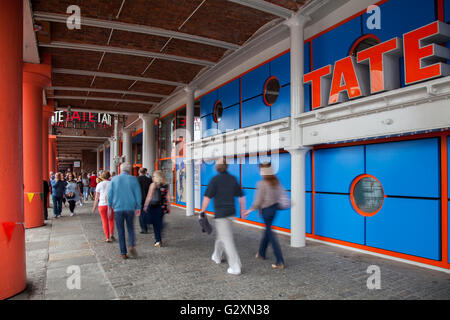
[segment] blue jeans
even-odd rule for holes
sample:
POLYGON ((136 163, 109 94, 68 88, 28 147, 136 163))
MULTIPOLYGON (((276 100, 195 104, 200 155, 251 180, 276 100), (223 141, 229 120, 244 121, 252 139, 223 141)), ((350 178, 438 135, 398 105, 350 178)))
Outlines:
POLYGON ((83 196, 86 201, 88 199, 89 191, 89 187, 85 186, 83 188, 83 196))
POLYGON ((128 243, 130 247, 135 247, 134 221, 134 217, 135 213, 134 211, 119 211, 114 213, 114 217, 118 234, 118 238, 120 250, 121 255, 127 254, 126 240, 125 233, 125 227, 124 225, 126 221, 128 235, 129 239, 128 238, 128 243))
POLYGON ((53 209, 55 218, 56 216, 60 216, 62 211, 62 197, 52 196, 53 204, 53 209))
POLYGON ((263 209, 262 208, 261 213, 266 227, 263 238, 262 238, 258 254, 262 257, 265 257, 267 247, 268 247, 269 243, 271 244, 276 258, 276 264, 280 264, 280 263, 284 264, 284 260, 282 254, 276 235, 272 230, 271 227, 276 214, 278 207, 278 203, 271 206, 263 209))
POLYGON ((158 207, 149 207, 148 210, 151 217, 151 219, 153 226, 155 241, 156 242, 161 242, 161 233, 163 225, 163 219, 162 221, 163 216, 162 212, 162 208, 160 206, 158 207))

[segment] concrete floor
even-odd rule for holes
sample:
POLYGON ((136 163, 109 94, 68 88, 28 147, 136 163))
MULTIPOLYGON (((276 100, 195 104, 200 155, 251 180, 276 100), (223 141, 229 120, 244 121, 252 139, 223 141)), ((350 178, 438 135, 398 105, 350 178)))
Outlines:
MULTIPOLYGON (((68 208, 63 209, 63 218, 48 220, 44 227, 26 230, 27 258, 27 289, 10 300, 132 299, 137 300, 145 299, 206 300, 248 300, 373 299, 435 299, 450 300, 450 274, 310 241, 305 248, 293 248, 289 246, 289 236, 278 235, 287 267, 283 270, 272 270, 273 254, 269 246, 266 261, 256 260, 254 256, 258 247, 262 230, 238 224, 234 225, 235 240, 243 266, 242 275, 236 276, 226 274, 227 262, 217 265, 210 259, 214 245, 215 231, 210 235, 202 234, 196 217, 186 217, 183 210, 175 208, 166 218, 167 225, 163 235, 164 246, 158 249, 153 246, 153 233, 140 234, 137 220, 135 218, 138 259, 120 260, 118 243, 105 243, 99 213, 91 214, 92 201, 77 207, 75 216, 70 218, 68 208), (369 289, 367 285, 370 275, 367 271, 370 265, 379 266, 381 289, 369 289), (80 272, 80 289, 76 288, 74 277, 80 272)), ((53 216, 51 208, 48 216, 53 216)))

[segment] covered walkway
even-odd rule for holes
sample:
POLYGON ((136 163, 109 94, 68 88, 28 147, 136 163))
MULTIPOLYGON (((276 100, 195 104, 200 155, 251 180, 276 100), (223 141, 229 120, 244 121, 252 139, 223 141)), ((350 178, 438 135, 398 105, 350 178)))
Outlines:
MULTIPOLYGON (((227 262, 217 265, 209 259, 213 250, 214 232, 210 235, 202 234, 196 217, 186 217, 184 210, 176 209, 166 218, 167 226, 163 240, 167 244, 160 248, 153 247, 153 234, 137 234, 137 249, 140 256, 136 259, 120 260, 118 243, 104 243, 99 213, 91 214, 92 202, 82 207, 77 207, 75 216, 70 218, 68 209, 63 209, 63 218, 48 220, 44 227, 26 230, 27 263, 27 290, 11 299, 35 299, 131 299, 222 300, 355 299, 448 299, 450 295, 450 279, 448 274, 330 246, 312 241, 301 251, 289 246, 289 237, 281 235, 279 237, 287 266, 284 270, 271 270, 273 254, 269 249, 267 261, 253 259, 260 239, 260 230, 235 223, 235 239, 243 266, 242 275, 234 276, 226 273, 227 262), (367 286, 368 275, 367 270, 370 265, 379 266, 381 273, 381 290, 370 290, 367 286), (81 270, 81 289, 68 290, 66 283, 71 274, 67 272, 69 266, 79 266, 81 270)), ((136 220, 136 231, 140 228, 136 220)))

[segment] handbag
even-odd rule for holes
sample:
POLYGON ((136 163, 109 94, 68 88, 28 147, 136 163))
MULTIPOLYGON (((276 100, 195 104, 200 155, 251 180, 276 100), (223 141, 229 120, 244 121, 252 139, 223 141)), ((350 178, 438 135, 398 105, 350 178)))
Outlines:
POLYGON ((280 187, 279 197, 278 202, 279 209, 282 210, 289 209, 291 206, 291 202, 288 196, 286 191, 282 188, 280 187))
POLYGON ((75 197, 75 193, 74 192, 70 192, 65 195, 67 199, 74 199, 75 197))

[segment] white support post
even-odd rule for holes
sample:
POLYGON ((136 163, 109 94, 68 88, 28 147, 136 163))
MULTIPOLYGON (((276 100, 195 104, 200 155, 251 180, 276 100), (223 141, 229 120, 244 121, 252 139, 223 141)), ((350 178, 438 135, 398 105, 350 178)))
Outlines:
POLYGON ((291 247, 304 247, 306 243, 305 236, 305 157, 308 149, 302 147, 302 141, 301 130, 296 124, 295 117, 305 111, 303 78, 304 74, 304 27, 309 18, 300 14, 296 14, 286 21, 290 29, 290 45, 291 97, 291 143, 290 147, 285 149, 289 151, 291 155, 291 195, 292 199, 291 216, 291 247))
POLYGON ((102 164, 103 170, 107 170, 106 167, 106 142, 102 145, 103 161, 103 166, 102 164))
POLYGON ((119 120, 117 114, 114 119, 114 151, 113 155, 114 163, 113 168, 114 168, 113 172, 118 172, 119 160, 118 160, 120 148, 119 129, 119 120))
POLYGON ((143 122, 143 143, 142 147, 143 159, 143 167, 147 169, 148 173, 152 175, 155 169, 156 144, 155 133, 154 121, 157 115, 143 114, 138 115, 143 122))
POLYGON ((122 135, 123 141, 123 155, 125 158, 125 162, 132 163, 132 153, 131 134, 131 129, 123 129, 122 135))
POLYGON ((186 180, 186 215, 190 216, 194 215, 195 208, 194 195, 194 167, 192 157, 192 148, 190 144, 194 139, 194 119, 195 89, 190 87, 185 87, 186 95, 186 156, 185 160, 186 180))
POLYGON ((114 139, 113 137, 108 139, 109 140, 110 150, 110 164, 109 169, 111 176, 113 172, 117 172, 114 170, 116 170, 114 164, 114 139))
POLYGON ((97 165, 96 169, 97 175, 100 169, 100 151, 97 147, 96 154, 97 165))

